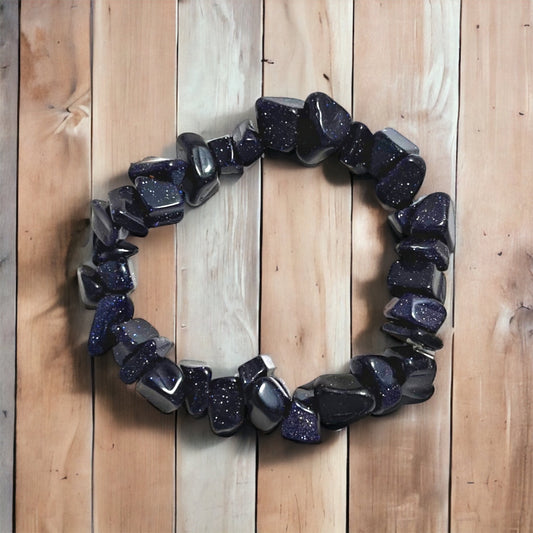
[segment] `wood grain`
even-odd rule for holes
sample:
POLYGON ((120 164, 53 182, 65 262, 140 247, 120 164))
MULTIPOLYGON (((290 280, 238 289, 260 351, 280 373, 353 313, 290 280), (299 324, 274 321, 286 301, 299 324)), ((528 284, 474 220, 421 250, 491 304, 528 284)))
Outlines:
MULTIPOLYGON (((150 155, 174 156, 175 122, 176 35, 176 4, 174 0, 153 2, 149 0, 130 2, 119 0, 102 0, 94 4, 94 48, 93 71, 94 96, 93 157, 93 197, 104 198, 110 189, 128 183, 127 172, 129 163, 150 155)), ((118 380, 118 368, 110 356, 95 361, 94 528, 99 531, 171 531, 175 522, 174 490, 175 478, 174 445, 175 417, 162 415, 118 380)), ((136 240, 140 248, 137 263, 139 285, 133 296, 136 317, 142 317, 154 325, 162 335, 174 340, 175 293, 175 229, 170 226, 151 231, 149 238, 136 240)))
POLYGON ((18 59, 19 40, 18 27, 19 23, 18 2, 14 0, 0 1, 0 123, 2 127, 0 131, 0 308, 0 345, 2 349, 2 356, 0 360, 0 531, 11 531, 13 527, 13 490, 14 474, 13 470, 14 444, 16 338, 15 334, 16 312, 16 229, 17 153, 18 111, 18 59))
POLYGON ((533 448, 532 342, 533 320, 533 240, 531 230, 531 213, 533 156, 530 149, 533 139, 532 103, 533 45, 531 30, 533 14, 531 2, 516 2, 510 10, 502 3, 477 1, 463 4, 461 67, 461 114, 459 126, 457 253, 456 330, 454 372, 451 514, 451 532, 533 531, 533 448))
MULTIPOLYGON (((178 275, 177 351, 180 358, 201 359, 212 365, 214 376, 234 375, 238 366, 258 354, 260 172, 260 163, 255 163, 240 180, 224 179, 220 191, 202 207, 190 210, 178 228, 178 275)), ((240 121, 253 116, 253 104, 261 89, 261 0, 243 3, 225 0, 214 3, 203 0, 179 3, 178 79, 179 83, 178 116, 178 133, 194 131, 208 139, 230 134, 240 121)), ((221 439, 211 433, 206 419, 195 422, 182 413, 179 417, 177 447, 177 504, 178 530, 186 532, 226 531, 247 533, 255 529, 255 440, 252 432, 246 431, 230 439, 221 439)))
MULTIPOLYGON (((272 355, 279 368, 279 373, 291 390, 321 374, 345 370, 349 359, 350 326, 349 321, 351 187, 347 172, 332 165, 307 169, 281 161, 264 161, 262 278, 261 350, 272 355)), ((264 94, 270 96, 290 96, 304 99, 309 93, 319 90, 330 94, 339 102, 349 107, 351 90, 352 5, 348 2, 326 1, 314 3, 311 10, 304 1, 268 2, 265 6, 265 41, 264 94)), ((258 531, 340 532, 346 530, 346 433, 330 434, 320 447, 307 447, 282 440, 277 433, 260 439, 259 454, 257 510, 258 531)))
POLYGON ((24 0, 21 5, 18 227, 18 267, 16 473, 16 526, 18 531, 88 531, 91 526, 91 447, 92 425, 90 365, 84 343, 89 325, 89 314, 80 308, 72 261, 87 214, 90 182, 91 87, 90 78, 90 1, 80 0, 72 10, 69 3, 59 0, 43 4, 24 0))

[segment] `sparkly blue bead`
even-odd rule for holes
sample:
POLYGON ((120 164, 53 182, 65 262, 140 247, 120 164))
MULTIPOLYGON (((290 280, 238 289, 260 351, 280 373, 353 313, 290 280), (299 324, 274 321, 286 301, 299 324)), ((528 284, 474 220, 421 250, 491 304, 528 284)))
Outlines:
POLYGON ((237 378, 231 377, 224 377, 215 379, 210 382, 209 390, 208 413, 211 428, 214 433, 219 436, 228 437, 234 434, 241 428, 245 421, 245 405, 241 381, 237 378))
POLYGON ((252 164, 262 156, 264 152, 264 148, 261 141, 258 133, 253 124, 250 120, 245 120, 236 126, 232 134, 232 138, 235 148, 237 156, 244 166, 248 166, 252 164))
POLYGON ((89 336, 88 345, 88 351, 91 356, 95 356, 102 355, 114 345, 114 336, 111 331, 111 326, 115 324, 129 320, 133 317, 134 307, 132 301, 126 295, 107 295, 100 300, 97 306, 89 336))
POLYGON ((149 233, 144 221, 145 209, 141 200, 135 188, 131 186, 124 186, 111 190, 108 195, 109 199, 109 205, 111 217, 114 223, 125 228, 133 235, 143 237, 149 233))
POLYGON ((127 259, 121 258, 117 260, 108 261, 101 264, 97 267, 97 271, 108 293, 124 293, 126 294, 132 292, 136 286, 136 282, 128 261, 127 259))
POLYGON ((449 249, 445 243, 435 238, 419 241, 413 238, 400 240, 396 246, 396 250, 401 259, 406 263, 410 262, 415 263, 422 261, 428 261, 434 264, 438 270, 443 271, 447 270, 449 263, 450 253, 449 249))
POLYGON ((203 417, 207 412, 209 400, 209 386, 212 376, 212 372, 209 366, 202 361, 186 360, 181 360, 180 365, 184 378, 185 396, 185 405, 188 413, 195 418, 203 417))
POLYGON ((446 296, 446 280, 442 272, 438 271, 436 267, 433 263, 422 261, 415 264, 408 264, 402 261, 395 261, 390 268, 387 278, 387 284, 390 291, 393 296, 400 296, 408 292, 436 299, 443 303, 446 296))
POLYGON ((381 328, 383 332, 396 339, 409 344, 419 346, 426 350, 433 352, 443 348, 442 340, 436 336, 421 328, 411 327, 392 322, 386 322, 381 328))
POLYGON ((388 215, 388 222, 395 236, 401 239, 402 238, 409 235, 411 225, 416 209, 416 203, 394 212, 388 215))
POLYGON ((421 296, 410 293, 405 293, 401 297, 392 299, 386 306, 384 312, 385 317, 393 320, 408 326, 425 329, 431 333, 436 333, 443 323, 446 318, 447 313, 445 308, 442 303, 434 299, 421 296))
POLYGON ((111 217, 108 202, 100 200, 91 200, 91 226, 95 235, 102 243, 106 247, 112 248, 120 240, 125 239, 128 235, 128 231, 114 223, 111 217))
POLYGON ((147 157, 141 161, 131 164, 128 173, 130 180, 135 183, 136 178, 140 176, 153 178, 171 182, 179 188, 181 187, 188 165, 187 161, 179 159, 170 159, 158 157, 147 157))
POLYGON ((160 358, 157 352, 157 345, 154 339, 151 339, 139 345, 135 351, 128 357, 123 362, 121 366, 119 375, 121 380, 126 384, 131 384, 138 380, 138 379, 152 367, 153 367, 160 358))
POLYGON ((138 247, 128 241, 122 240, 118 241, 111 247, 107 247, 94 235, 93 244, 92 260, 95 265, 99 265, 110 260, 117 260, 121 258, 128 258, 138 253, 138 247))
POLYGON ((370 167, 370 174, 378 179, 383 177, 401 161, 405 157, 411 154, 419 154, 419 148, 397 131, 392 128, 386 128, 375 133, 372 151, 370 167))
POLYGON ((173 224, 180 222, 183 219, 185 202, 184 204, 183 194, 173 183, 146 177, 137 177, 135 184, 138 192, 144 204, 147 211, 145 218, 145 222, 148 227, 154 227, 173 224))
POLYGON ((230 177, 237 178, 243 175, 243 166, 236 153, 232 138, 228 136, 210 140, 207 144, 213 156, 218 173, 222 177, 230 177))
POLYGON ((358 122, 353 122, 350 127, 348 134, 341 147, 339 153, 339 161, 349 169, 351 173, 362 176, 369 172, 370 163, 373 143, 373 135, 365 124, 358 122))
POLYGON ((272 376, 276 368, 271 358, 267 355, 260 355, 253 358, 239 366, 238 371, 239 375, 244 387, 260 377, 272 376))
POLYGON ((137 349, 139 345, 151 339, 159 336, 159 332, 149 323, 145 320, 140 318, 136 318, 128 321, 113 325, 111 331, 115 339, 115 345, 113 348, 113 356, 118 365, 122 365, 124 359, 133 353, 137 349))
POLYGON ((282 422, 281 427, 281 433, 283 438, 301 443, 316 444, 321 442, 319 415, 310 408, 305 406, 298 401, 293 399, 290 408, 289 412, 282 422))
POLYGON ((101 279, 97 272, 94 269, 87 265, 83 265, 77 268, 77 275, 79 291, 81 300, 87 308, 94 308, 97 306, 98 302, 105 294, 105 289, 101 279))

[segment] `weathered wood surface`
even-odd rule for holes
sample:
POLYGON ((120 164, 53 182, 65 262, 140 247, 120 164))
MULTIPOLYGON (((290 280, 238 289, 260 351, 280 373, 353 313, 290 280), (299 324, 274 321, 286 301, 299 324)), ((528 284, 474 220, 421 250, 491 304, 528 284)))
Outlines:
MULTIPOLYGON (((26 531, 259 532, 472 532, 533 530, 532 371, 533 239, 531 232, 533 130, 530 115, 532 65, 531 2, 439 1, 319 0, 254 0, 246 3, 229 0, 90 0, 35 2, 17 1, 0 0, 0 108, 2 115, 0 202, 1 409, 0 442, 1 480, 0 531, 26 531), (84 344, 92 315, 79 307, 73 275, 91 197, 102 198, 111 188, 125 184, 128 162, 149 155, 172 155, 177 132, 195 131, 209 138, 230 132, 237 122, 253 115, 253 101, 262 93, 304 97, 313 90, 328 92, 374 130, 391 125, 418 142, 429 169, 423 193, 441 189, 457 196, 458 244, 454 272, 449 272, 448 320, 443 330, 445 349, 438 354, 439 372, 435 396, 425 405, 407 407, 393 416, 362 421, 346 432, 331 434, 320 447, 302 448, 282 441, 277 433, 255 440, 251 433, 228 439, 214 439, 205 420, 159 415, 117 379, 117 368, 108 357, 89 362, 84 344), (17 109, 17 28, 20 32, 20 96, 17 109), (18 219, 11 201, 18 175, 18 219)), ((388 298, 383 279, 394 255, 384 218, 368 182, 351 181, 337 165, 308 169, 268 159, 249 169, 241 180, 224 182, 218 195, 199 210, 189 210, 180 227, 157 230, 140 244, 136 314, 153 322, 163 335, 176 340, 176 357, 209 359, 218 375, 233 373, 237 365, 259 351, 271 354, 291 389, 319 374, 344 370, 350 355, 378 351, 394 343, 379 333, 382 309, 388 298)))

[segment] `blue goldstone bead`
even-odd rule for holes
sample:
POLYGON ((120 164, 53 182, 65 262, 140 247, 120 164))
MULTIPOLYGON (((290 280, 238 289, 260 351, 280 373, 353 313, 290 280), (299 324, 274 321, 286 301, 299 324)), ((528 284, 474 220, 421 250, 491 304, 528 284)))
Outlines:
POLYGON ((239 378, 231 377, 223 377, 211 380, 209 388, 208 414, 211 428, 214 433, 219 436, 228 437, 234 434, 241 428, 245 421, 245 405, 242 387, 242 384, 239 378))
POLYGON ((176 145, 178 157, 180 159, 186 160, 189 164, 185 174, 182 186, 187 203, 192 206, 198 206, 205 202, 218 191, 219 183, 215 161, 205 141, 200 135, 193 133, 184 133, 178 136, 176 145))
POLYGON ((165 181, 170 181, 180 189, 188 165, 187 161, 179 159, 171 159, 151 156, 145 158, 141 161, 137 162, 131 164, 128 173, 130 180, 135 183, 136 178, 140 176, 145 177, 149 177, 165 181))
POLYGON ((424 160, 419 155, 409 155, 399 161, 397 165, 388 172, 384 177, 380 178, 376 186, 376 194, 381 203, 385 205, 396 209, 408 206, 422 185, 425 176, 426 168, 424 160))
POLYGON ((195 418, 203 417, 207 412, 209 400, 209 386, 212 376, 212 372, 209 366, 205 363, 201 361, 187 360, 181 360, 180 365, 184 378, 185 394, 185 405, 188 413, 195 418))
POLYGON ((384 312, 385 317, 408 326, 425 329, 431 333, 436 333, 443 323, 446 318, 447 314, 445 307, 437 300, 410 293, 405 293, 401 297, 392 299, 386 306, 384 312))
POLYGON ((243 175, 243 166, 236 154, 232 138, 229 135, 209 141, 207 144, 213 156, 217 170, 220 176, 237 178, 243 175))
POLYGON ((350 362, 350 371, 359 381, 363 386, 368 388, 374 395, 376 402, 375 408, 372 413, 374 415, 384 415, 392 412, 399 407, 402 397, 400 384, 394 374, 393 369, 383 356, 371 355, 365 355, 352 358, 350 362))
POLYGON ((124 295, 106 295, 98 303, 89 336, 88 345, 88 351, 91 356, 95 356, 102 355, 114 345, 114 336, 111 331, 111 326, 115 324, 129 320, 133 317, 134 307, 130 298, 124 295))
POLYGON ((446 279, 442 272, 439 271, 434 264, 426 261, 421 261, 414 264, 401 261, 395 261, 390 268, 387 278, 387 284, 390 291, 393 296, 400 296, 408 292, 436 299, 443 303, 446 296, 446 279))
POLYGON ((97 271, 105 287, 107 293, 130 293, 136 288, 136 281, 127 259, 121 258, 117 260, 108 261, 101 264, 97 267, 97 271))
POLYGON ((408 238, 400 241, 396 246, 396 250, 401 259, 407 263, 416 263, 422 261, 428 261, 434 264, 438 270, 443 271, 447 270, 449 263, 450 253, 449 249, 445 243, 435 238, 419 241, 413 238, 408 238))
POLYGON ((327 95, 320 92, 316 92, 309 95, 306 100, 298 124, 296 155, 303 164, 310 166, 316 165, 331 155, 339 149, 349 133, 351 122, 350 114, 342 107, 327 95))
POLYGON ((145 209, 141 200, 135 188, 131 186, 124 186, 111 190, 108 195, 109 199, 109 205, 111 217, 114 223, 125 228, 133 235, 143 237, 149 233, 144 221, 145 209))
POLYGON ((92 229, 97 238, 101 241, 104 246, 109 248, 113 247, 120 240, 125 239, 128 235, 128 231, 114 223, 111 217, 108 202, 100 200, 91 200, 91 223, 92 229))
POLYGON ((146 372, 142 376, 137 382, 136 391, 155 407, 162 412, 166 414, 177 410, 182 404, 184 397, 184 389, 183 376, 179 367, 169 359, 165 358, 160 358, 151 369, 146 372))
POLYGON ((265 433, 272 432, 282 420, 288 412, 291 402, 290 395, 282 383, 274 377, 262 377, 255 380, 244 389, 246 407, 249 419, 253 426, 265 433))
POLYGON ((443 344, 441 339, 421 328, 410 327, 393 322, 386 322, 381 328, 383 332, 394 338, 412 345, 419 346, 423 349, 432 352, 442 349, 443 344))
POLYGON ((239 366, 238 371, 239 375, 244 387, 258 378, 263 377, 272 376, 276 368, 271 358, 267 355, 260 355, 253 358, 239 366))
POLYGON ((235 148, 237 156, 244 166, 249 166, 261 157, 264 153, 264 149, 258 133, 253 124, 250 120, 245 120, 236 126, 232 134, 232 138, 235 148))
POLYGON ((113 355, 116 362, 121 365, 125 358, 132 354, 137 348, 141 344, 151 339, 159 336, 159 332, 149 323, 145 320, 140 318, 136 318, 128 321, 113 325, 111 329, 115 339, 115 345, 113 348, 113 355))
POLYGON ((117 260, 121 258, 128 258, 138 253, 138 247, 128 241, 122 240, 118 241, 111 247, 107 247, 94 235, 93 244, 92 260, 95 265, 99 265, 110 260, 117 260))
POLYGON ((349 169, 351 173, 358 175, 366 175, 369 171, 373 142, 373 135, 365 124, 358 122, 353 122, 350 127, 349 132, 340 149, 339 156, 339 161, 349 169))
POLYGON ((321 443, 320 426, 320 422, 319 415, 310 408, 293 399, 290 408, 288 415, 283 420, 281 426, 281 433, 283 438, 301 443, 316 444, 321 443))
POLYGON ((145 221, 148 227, 154 227, 173 224, 180 222, 183 218, 185 205, 182 192, 173 183, 146 177, 138 177, 135 182, 137 190, 147 210, 145 221))
POLYGON ((126 343, 119 343, 113 346, 113 356, 116 363, 121 366, 128 357, 134 353, 138 346, 147 340, 153 340, 156 344, 156 352, 159 357, 165 357, 166 355, 173 346, 173 342, 166 337, 158 336, 142 341, 142 337, 140 336, 136 339, 137 343, 133 345, 126 343))
POLYGON ((378 179, 383 177, 401 161, 406 156, 419 153, 418 147, 393 128, 386 128, 375 133, 370 166, 370 174, 378 179))
POLYGON ((105 289, 101 279, 97 272, 94 269, 87 265, 83 265, 77 268, 77 275, 80 297, 84 305, 88 308, 96 308, 98 302, 105 294, 105 289))
POLYGON ((388 222, 395 236, 401 239, 402 238, 409 235, 411 225, 416 209, 416 204, 418 201, 413 204, 404 208, 394 212, 388 215, 388 222))
POLYGON ((131 384, 136 381, 153 366, 160 358, 157 352, 157 345, 154 339, 151 339, 139 345, 135 351, 128 357, 123 362, 121 366, 119 375, 121 380, 126 384, 131 384))
POLYGON ((292 151, 296 148, 297 128, 298 122, 304 107, 304 102, 300 99, 281 97, 262 97, 257 100, 255 104, 259 134, 264 147, 273 150, 286 153, 292 151))

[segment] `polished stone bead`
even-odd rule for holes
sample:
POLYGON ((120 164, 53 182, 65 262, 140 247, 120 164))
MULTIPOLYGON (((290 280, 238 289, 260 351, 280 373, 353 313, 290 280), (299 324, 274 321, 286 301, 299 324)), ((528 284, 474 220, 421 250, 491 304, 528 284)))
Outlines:
POLYGON ((136 388, 137 392, 163 413, 170 413, 176 410, 181 406, 184 396, 184 391, 183 376, 179 367, 169 359, 162 358, 157 361, 155 365, 142 376, 137 383, 136 388))
POLYGON ((132 182, 135 183, 136 178, 140 176, 153 178, 165 181, 170 181, 179 188, 183 181, 188 164, 187 161, 179 159, 172 159, 149 156, 138 162, 131 164, 128 173, 132 182))
POLYGON ((211 380, 209 388, 208 414, 211 428, 214 433, 220 436, 227 437, 232 435, 240 429, 245 421, 245 405, 242 384, 239 378, 231 377, 224 377, 211 380))
POLYGON ((281 427, 281 435, 286 439, 301 443, 316 444, 321 443, 320 426, 320 422, 319 415, 310 408, 293 399, 291 403, 289 412, 282 422, 281 427))
POLYGON ((197 418, 205 415, 207 411, 209 399, 209 386, 212 376, 212 372, 210 368, 205 362, 192 360, 181 360, 180 365, 184 378, 185 390, 185 405, 188 413, 192 416, 197 418))
POLYGON ((339 149, 349 133, 351 122, 350 114, 341 106, 326 94, 319 92, 308 95, 298 123, 296 154, 300 162, 308 166, 317 165, 339 149))
POLYGON ((419 148, 397 131, 392 128, 386 128, 375 133, 370 166, 370 174, 378 179, 384 176, 397 165, 399 161, 411 154, 419 154, 419 148))
POLYGON ((388 215, 388 222, 395 236, 401 239, 402 238, 409 235, 410 231, 411 224, 416 210, 416 204, 418 201, 413 204, 404 208, 394 212, 388 215))
POLYGON ((293 393, 292 400, 296 400, 304 406, 314 410, 316 409, 315 392, 311 382, 310 384, 306 384, 296 388, 293 393))
POLYGON ((222 177, 239 178, 243 173, 243 166, 236 153, 232 138, 229 135, 209 141, 207 144, 213 156, 218 174, 222 177))
POLYGON ((136 288, 136 280, 128 260, 123 258, 117 260, 104 262, 97 267, 97 271, 108 293, 130 293, 136 288))
POLYGON ((272 376, 276 368, 276 367, 269 355, 259 355, 238 366, 238 372, 244 387, 260 377, 272 376))
POLYGON ((433 263, 422 261, 415 264, 411 264, 400 261, 395 261, 390 268, 387 278, 387 284, 392 295, 399 296, 408 292, 436 299, 443 303, 446 295, 446 281, 443 273, 439 271, 433 263))
POLYGON ((412 154, 402 159, 384 176, 380 178, 376 186, 376 194, 380 202, 386 206, 396 209, 408 206, 422 185, 425 176, 426 166, 424 161, 420 156, 412 154))
POLYGON ((88 351, 91 356, 95 356, 102 355, 114 345, 114 336, 111 331, 111 326, 118 323, 128 321, 133 317, 134 307, 130 298, 124 295, 107 295, 100 300, 97 306, 90 332, 88 342, 88 351))
POLYGON ((192 206, 198 206, 205 202, 218 191, 219 183, 215 161, 211 152, 205 141, 200 135, 193 133, 184 133, 178 136, 176 146, 179 159, 186 160, 189 164, 186 171, 182 186, 187 203, 192 206))
POLYGON ((264 148, 258 133, 253 124, 250 120, 245 120, 236 126, 232 134, 232 138, 235 148, 237 156, 244 166, 249 166, 261 157, 264 152, 264 148))
POLYGON ((408 404, 419 403, 427 400, 434 394, 434 388, 433 384, 436 374, 437 368, 436 361, 432 358, 418 352, 411 346, 402 345, 390 348, 385 351, 384 355, 394 369, 397 376, 401 383, 402 395, 402 404, 408 404))
POLYGON ((394 322, 386 322, 381 328, 383 332, 394 338, 412 345, 419 346, 423 349, 432 352, 442 349, 443 344, 441 339, 423 329, 419 328, 405 326, 394 322))
POLYGON ((291 403, 291 399, 289 394, 285 387, 275 377, 260 377, 248 385, 244 390, 246 406, 249 420, 256 428, 263 432, 268 433, 274 430, 276 426, 280 423, 287 413, 291 403))
POLYGON ((450 253, 449 249, 445 243, 435 238, 419 241, 413 238, 400 240, 396 246, 396 250, 401 259, 406 263, 417 263, 421 261, 428 261, 434 264, 438 270, 443 271, 447 270, 449 263, 450 253))
POLYGON ((264 147, 273 150, 286 153, 292 151, 296 148, 297 126, 304 107, 304 101, 299 99, 282 97, 262 97, 257 100, 255 104, 259 134, 264 147))
POLYGON ((125 239, 128 235, 128 231, 124 228, 119 226, 114 223, 111 217, 108 202, 100 200, 91 200, 91 226, 95 235, 102 243, 105 247, 113 247, 120 240, 125 239))
POLYGON ((410 229, 410 235, 418 240, 422 240, 430 238, 435 238, 440 240, 446 244, 452 253, 455 245, 455 219, 453 202, 448 194, 441 192, 436 192, 422 198, 416 205, 416 210, 414 214, 410 229))
POLYGON ((143 237, 148 234, 148 229, 144 221, 145 209, 141 200, 135 188, 131 186, 124 186, 111 190, 108 195, 109 199, 109 205, 111 217, 114 223, 127 229, 129 233, 136 236, 143 237))
POLYGON ((156 344, 156 352, 159 357, 165 357, 174 344, 167 337, 158 336, 142 341, 143 337, 142 336, 138 336, 136 344, 130 344, 121 342, 113 346, 113 356, 116 363, 121 367, 124 362, 138 347, 141 344, 147 340, 153 340, 156 344))
POLYGON ((86 307, 91 309, 96 308, 98 302, 105 294, 105 289, 102 280, 96 271, 88 265, 81 265, 77 270, 78 287, 81 300, 86 307))
POLYGON ((350 127, 349 132, 340 149, 339 156, 339 161, 349 169, 351 173, 358 175, 366 175, 369 171, 373 142, 373 135, 365 124, 358 122, 353 122, 350 127))
POLYGON ((141 344, 151 339, 159 336, 159 332, 148 322, 141 318, 135 318, 130 320, 116 324, 111 327, 111 331, 115 339, 115 345, 113 348, 113 353, 116 363, 121 365, 125 357, 131 355, 137 348, 141 344))
POLYGON ((105 247, 103 243, 94 235, 93 244, 92 260, 95 265, 99 265, 105 262, 122 258, 128 258, 138 253, 138 247, 128 241, 122 240, 116 242, 113 247, 105 247))
POLYGON ((390 413, 397 409, 400 405, 401 397, 401 386, 394 374, 393 369, 388 362, 383 356, 371 355, 365 355, 352 358, 350 362, 350 371, 359 381, 363 386, 368 388, 374 395, 376 402, 372 415, 382 415, 390 413))
POLYGON ((445 307, 437 300, 410 293, 405 293, 401 297, 392 299, 386 306, 384 312, 385 317, 407 326, 424 329, 432 333, 436 333, 443 323, 446 318, 447 314, 445 307))
POLYGON ((146 177, 138 177, 135 182, 137 190, 147 210, 145 221, 148 227, 154 227, 178 223, 183 219, 185 202, 184 204, 183 194, 173 183, 146 177))
MULTIPOLYGON (((340 429, 372 413, 376 405, 376 401, 371 391, 365 387, 351 374, 329 374, 320 376, 311 382, 298 389, 310 389, 314 391, 313 399, 304 400, 304 405, 312 406, 319 415, 321 424, 329 429, 340 429)), ((301 391, 297 396, 302 398, 301 391)))
POLYGON ((139 345, 135 351, 128 357, 123 362, 120 369, 120 379, 126 384, 130 384, 136 381, 153 366, 155 365, 160 358, 157 353, 157 345, 155 340, 151 339, 139 345))

